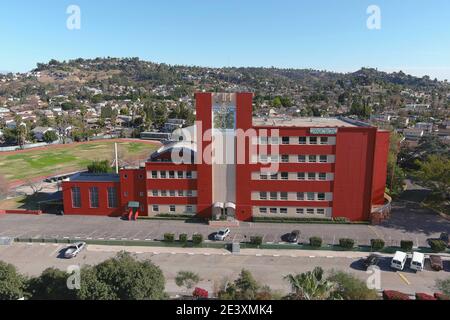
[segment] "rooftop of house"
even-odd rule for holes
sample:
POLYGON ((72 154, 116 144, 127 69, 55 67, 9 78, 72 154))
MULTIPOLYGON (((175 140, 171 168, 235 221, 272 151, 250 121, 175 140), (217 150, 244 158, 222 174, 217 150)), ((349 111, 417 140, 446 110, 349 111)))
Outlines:
POLYGON ((90 173, 86 172, 82 172, 74 175, 69 178, 69 181, 74 182, 119 182, 121 177, 117 174, 110 174, 104 173, 106 174, 90 173))
POLYGON ((262 126, 285 127, 316 127, 320 128, 329 127, 333 128, 344 127, 348 127, 367 126, 367 124, 349 119, 333 118, 309 117, 298 117, 281 116, 277 117, 261 117, 253 118, 253 126, 262 126))

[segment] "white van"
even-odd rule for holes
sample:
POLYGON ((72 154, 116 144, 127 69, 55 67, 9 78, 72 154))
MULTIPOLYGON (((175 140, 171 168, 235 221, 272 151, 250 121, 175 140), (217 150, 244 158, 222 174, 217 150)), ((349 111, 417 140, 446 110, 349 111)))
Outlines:
POLYGON ((424 267, 425 259, 425 255, 422 253, 418 252, 414 252, 412 258, 412 260, 410 266, 411 269, 417 271, 423 271, 424 267))
POLYGON ((394 256, 391 262, 391 268, 399 270, 403 270, 407 259, 407 254, 403 252, 399 251, 397 251, 394 256))

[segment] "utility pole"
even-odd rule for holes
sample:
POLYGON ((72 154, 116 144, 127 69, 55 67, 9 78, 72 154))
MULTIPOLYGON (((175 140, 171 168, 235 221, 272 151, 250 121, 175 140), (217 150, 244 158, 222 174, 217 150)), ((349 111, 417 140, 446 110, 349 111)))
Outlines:
POLYGON ((115 162, 116 174, 119 174, 119 170, 118 157, 118 146, 116 141, 115 146, 115 162))

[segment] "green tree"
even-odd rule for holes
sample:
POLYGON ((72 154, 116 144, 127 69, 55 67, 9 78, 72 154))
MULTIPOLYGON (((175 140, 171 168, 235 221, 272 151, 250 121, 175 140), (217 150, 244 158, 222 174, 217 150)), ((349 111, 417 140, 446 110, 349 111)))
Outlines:
POLYGON ((175 282, 177 286, 181 287, 185 287, 188 291, 192 289, 199 281, 200 283, 200 279, 199 275, 193 272, 187 271, 179 271, 175 279, 175 282))
POLYGON ((324 273, 323 268, 317 267, 312 271, 308 272, 294 275, 290 274, 285 277, 285 280, 287 280, 291 286, 292 293, 286 298, 293 300, 322 300, 335 299, 339 297, 336 291, 336 284, 324 278, 324 273))
POLYGON ((339 271, 335 271, 328 277, 328 281, 335 283, 337 284, 336 291, 344 300, 377 300, 378 296, 376 290, 368 289, 366 283, 348 273, 343 272, 339 271))
POLYGON ((25 288, 26 282, 23 276, 18 273, 16 269, 12 264, 8 264, 0 260, 0 300, 17 300, 25 296, 25 288))
POLYGON ((392 132, 390 135, 390 142, 388 158, 387 169, 387 185, 391 196, 395 196, 401 193, 403 189, 405 174, 403 170, 400 166, 398 162, 399 155, 400 151, 400 145, 402 136, 396 133, 392 132))
POLYGON ((117 297, 110 286, 106 283, 99 280, 97 274, 96 267, 86 267, 81 270, 81 277, 80 290, 77 291, 77 298, 81 300, 116 300, 117 297))
POLYGON ((108 160, 104 160, 102 161, 94 161, 90 164, 89 164, 87 168, 89 173, 108 173, 112 172, 112 169, 110 165, 108 160))
POLYGON ((240 274, 238 278, 232 283, 227 285, 224 289, 219 292, 219 298, 223 300, 256 300, 261 299, 270 300, 272 295, 270 288, 267 286, 261 286, 253 277, 250 271, 243 269, 240 274))
POLYGON ((44 270, 40 276, 30 279, 28 283, 28 290, 31 295, 31 300, 76 300, 76 291, 68 289, 67 284, 67 280, 69 275, 65 272, 58 269, 53 268, 49 268, 44 270))
POLYGON ((436 287, 443 293, 448 296, 450 296, 450 279, 445 279, 447 280, 437 280, 436 283, 436 287))
POLYGON ((53 142, 58 140, 58 136, 56 132, 52 130, 50 130, 46 132, 45 133, 43 137, 43 138, 46 143, 53 143, 53 142))
POLYGON ((272 100, 271 105, 274 108, 280 108, 282 106, 282 102, 280 97, 276 96, 278 97, 276 97, 272 100))
POLYGON ((434 194, 439 195, 443 200, 448 198, 450 194, 450 159, 439 155, 430 155, 426 161, 418 161, 417 164, 419 169, 414 175, 420 180, 423 185, 428 187, 432 190, 434 194))

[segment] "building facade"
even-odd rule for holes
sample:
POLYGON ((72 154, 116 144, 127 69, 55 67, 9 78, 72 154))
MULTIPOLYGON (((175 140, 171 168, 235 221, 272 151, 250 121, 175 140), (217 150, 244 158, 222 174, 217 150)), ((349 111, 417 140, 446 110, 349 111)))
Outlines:
POLYGON ((65 214, 86 214, 118 216, 128 214, 155 216, 164 214, 191 215, 212 219, 225 216, 243 221, 251 221, 253 217, 344 218, 354 221, 368 221, 373 208, 384 204, 389 140, 389 133, 363 123, 344 119, 326 118, 253 117, 252 93, 221 94, 197 93, 196 98, 197 123, 194 127, 183 130, 175 137, 176 141, 163 146, 153 154, 141 168, 120 170, 119 174, 106 177, 84 174, 63 183, 65 214), (113 187, 116 192, 117 201, 112 200, 113 187))

